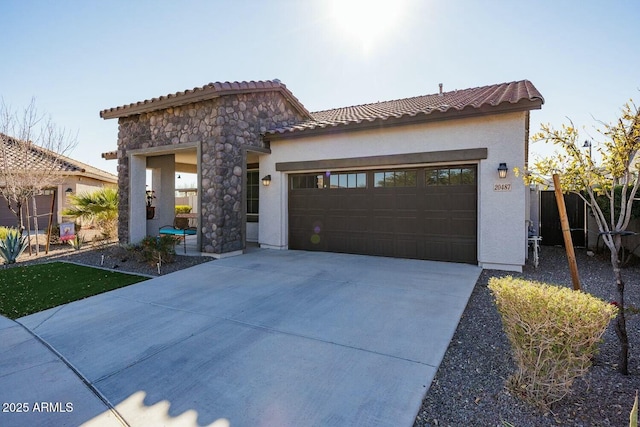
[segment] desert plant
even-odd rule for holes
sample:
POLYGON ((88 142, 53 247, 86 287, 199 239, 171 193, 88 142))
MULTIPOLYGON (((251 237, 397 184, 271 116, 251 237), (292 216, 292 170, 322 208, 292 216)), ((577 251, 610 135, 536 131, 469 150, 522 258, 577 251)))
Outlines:
POLYGON ((11 264, 15 263, 17 259, 28 246, 28 241, 27 236, 23 236, 21 232, 15 229, 8 229, 4 238, 0 240, 0 256, 4 261, 5 264, 11 264))
POLYGON ((84 245, 86 241, 84 237, 84 236, 79 233, 76 233, 73 239, 66 241, 76 250, 80 250, 84 245))
POLYGON ((10 230, 10 228, 6 227, 0 226, 0 240, 4 240, 7 236, 10 230))
POLYGON ((63 215, 67 215, 76 218, 83 218, 89 220, 95 220, 98 226, 102 231, 104 235, 110 238, 114 237, 116 232, 118 215, 118 193, 116 189, 110 188, 103 188, 91 193, 83 193, 76 195, 69 196, 69 200, 74 207, 63 210, 63 215))
POLYGON ((508 276, 503 278, 490 278, 489 287, 493 294, 497 308, 501 315, 504 330, 510 342, 517 370, 507 381, 507 387, 513 394, 538 407, 547 408, 568 394, 575 379, 586 373, 608 324, 617 315, 617 307, 585 293, 567 288, 519 279, 508 276))
POLYGON ((163 235, 157 237, 151 236, 147 236, 137 245, 136 252, 138 252, 143 261, 147 262, 151 265, 173 262, 175 255, 175 251, 176 237, 169 235, 163 235))
POLYGON ((192 207, 188 205, 175 205, 175 212, 176 216, 178 214, 190 213, 192 209, 192 207))

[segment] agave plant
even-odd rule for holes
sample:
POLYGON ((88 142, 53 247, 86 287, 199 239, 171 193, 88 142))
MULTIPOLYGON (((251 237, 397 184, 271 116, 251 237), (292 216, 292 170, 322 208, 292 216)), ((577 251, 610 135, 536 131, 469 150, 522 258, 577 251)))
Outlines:
POLYGON ((17 259, 27 247, 28 243, 27 236, 23 236, 18 230, 10 229, 7 233, 5 238, 0 241, 0 255, 4 260, 5 264, 10 264, 15 263, 17 259))

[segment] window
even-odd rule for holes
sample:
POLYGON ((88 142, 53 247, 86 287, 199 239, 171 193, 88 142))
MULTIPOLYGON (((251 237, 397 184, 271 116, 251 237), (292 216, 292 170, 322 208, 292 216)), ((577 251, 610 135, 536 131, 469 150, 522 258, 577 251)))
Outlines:
POLYGON ((309 175, 295 175, 291 177, 291 189, 313 189, 324 188, 324 174, 311 174, 309 175))
POLYGON ((259 170, 251 170, 247 172, 247 182, 246 186, 247 196, 246 200, 247 206, 246 210, 247 214, 247 222, 258 222, 259 206, 259 185, 260 181, 259 176, 259 170))
POLYGON ((416 187, 416 178, 417 174, 416 170, 398 170, 394 171, 375 172, 374 177, 375 187, 416 187))
POLYGON ((430 168, 425 170, 425 183, 427 186, 442 185, 471 185, 475 184, 476 180, 475 167, 454 167, 450 168, 430 168))
POLYGON ((366 173, 330 173, 330 189, 357 188, 367 188, 367 178, 366 173))

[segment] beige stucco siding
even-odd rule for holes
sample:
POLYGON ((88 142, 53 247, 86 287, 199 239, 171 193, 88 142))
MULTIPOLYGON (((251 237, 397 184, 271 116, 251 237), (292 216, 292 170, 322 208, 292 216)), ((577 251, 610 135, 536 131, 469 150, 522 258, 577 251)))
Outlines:
POLYGON ((475 161, 478 165, 478 263, 487 268, 498 268, 518 271, 525 262, 526 252, 526 188, 521 178, 513 175, 513 167, 523 168, 525 159, 526 112, 515 112, 476 118, 469 118, 379 129, 347 132, 300 138, 275 140, 271 142, 272 154, 260 157, 260 176, 271 175, 272 181, 270 187, 261 187, 259 243, 265 247, 286 248, 288 243, 287 173, 276 171, 276 163, 349 158, 483 148, 487 148, 487 158, 475 161), (497 173, 498 164, 505 161, 510 169, 507 179, 499 179, 497 173), (511 184, 511 191, 494 191, 494 184, 511 184))

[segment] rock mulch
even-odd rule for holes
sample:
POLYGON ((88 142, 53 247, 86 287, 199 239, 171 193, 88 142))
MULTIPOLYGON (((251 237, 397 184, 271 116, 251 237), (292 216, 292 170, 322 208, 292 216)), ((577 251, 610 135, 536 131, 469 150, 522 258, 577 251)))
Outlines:
MULTIPOLYGON (((589 373, 574 384, 573 394, 553 406, 549 412, 541 413, 510 395, 504 386, 505 380, 515 369, 510 354, 509 343, 502 329, 501 320, 487 286, 490 277, 509 275, 505 272, 486 270, 480 276, 457 329, 432 384, 425 397, 413 426, 537 426, 629 426, 629 413, 632 407, 636 391, 640 389, 640 315, 628 317, 627 326, 631 347, 629 363, 630 375, 622 376, 617 370, 619 344, 611 323, 589 373)), ((589 257, 584 249, 578 249, 576 254, 583 290, 608 301, 615 300, 615 284, 608 256, 604 254, 589 257)), ((511 275, 572 287, 564 248, 542 247, 539 269, 527 265, 523 273, 511 275)), ((626 286, 626 302, 640 308, 640 265, 637 263, 622 270, 626 286)))
POLYGON ((143 262, 137 258, 135 253, 116 243, 93 242, 87 244, 79 250, 74 250, 71 246, 63 244, 50 246, 49 254, 44 254, 44 249, 40 247, 40 254, 36 256, 34 250, 30 256, 26 251, 21 256, 15 266, 54 261, 63 261, 76 262, 82 264, 112 269, 119 271, 154 276, 163 275, 206 262, 214 261, 214 258, 205 256, 187 256, 176 254, 173 261, 169 263, 162 263, 159 275, 157 266, 143 262))

